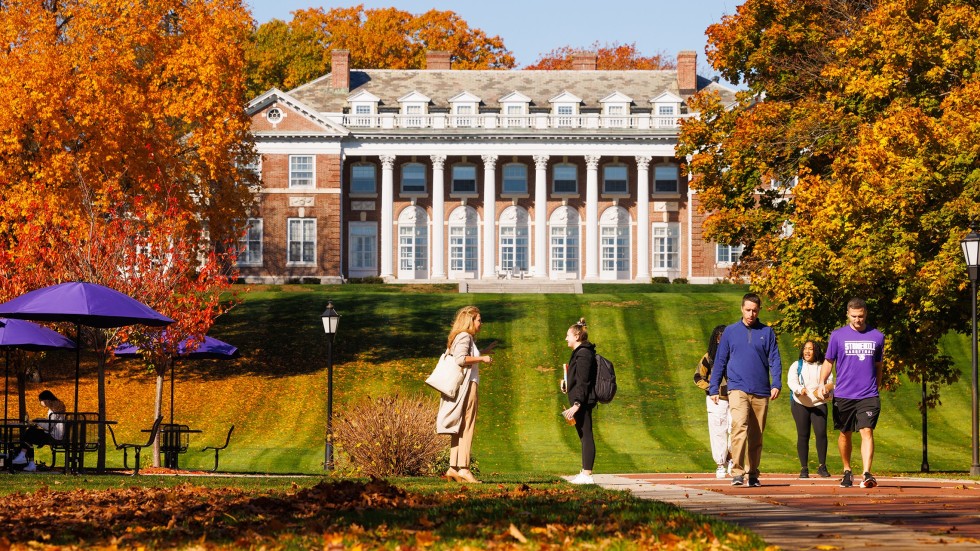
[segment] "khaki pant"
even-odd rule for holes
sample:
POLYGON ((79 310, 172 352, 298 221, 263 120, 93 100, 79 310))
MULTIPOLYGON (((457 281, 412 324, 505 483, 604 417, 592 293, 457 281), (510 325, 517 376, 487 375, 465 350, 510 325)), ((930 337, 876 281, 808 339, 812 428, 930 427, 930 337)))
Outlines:
POLYGON ((748 473, 749 478, 758 478, 763 446, 763 433, 766 422, 769 396, 757 396, 737 390, 729 390, 729 401, 732 425, 731 440, 731 448, 733 464, 732 475, 739 476, 748 473))
POLYGON ((473 438, 475 433, 475 423, 478 407, 478 383, 470 382, 467 394, 459 432, 451 436, 450 466, 459 469, 469 468, 473 438))

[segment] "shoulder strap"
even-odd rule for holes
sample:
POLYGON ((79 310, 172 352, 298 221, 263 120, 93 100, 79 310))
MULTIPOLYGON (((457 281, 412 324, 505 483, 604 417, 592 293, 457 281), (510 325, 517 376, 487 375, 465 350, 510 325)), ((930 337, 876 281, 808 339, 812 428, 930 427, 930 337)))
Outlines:
POLYGON ((797 365, 797 372, 798 380, 801 386, 805 385, 802 375, 803 360, 799 358, 797 365))

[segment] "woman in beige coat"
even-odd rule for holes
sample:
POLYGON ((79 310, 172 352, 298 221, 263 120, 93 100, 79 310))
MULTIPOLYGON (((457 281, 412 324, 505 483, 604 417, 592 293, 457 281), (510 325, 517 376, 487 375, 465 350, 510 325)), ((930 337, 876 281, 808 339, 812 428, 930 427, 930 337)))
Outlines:
POLYGON ((478 483, 469 468, 478 402, 479 364, 489 364, 493 361, 490 354, 496 345, 495 341, 488 345, 482 355, 476 346, 475 337, 483 324, 479 309, 475 306, 467 306, 460 309, 457 313, 448 339, 447 348, 464 373, 463 381, 454 401, 443 395, 437 420, 437 433, 451 435, 450 467, 445 474, 447 478, 463 482, 478 483))

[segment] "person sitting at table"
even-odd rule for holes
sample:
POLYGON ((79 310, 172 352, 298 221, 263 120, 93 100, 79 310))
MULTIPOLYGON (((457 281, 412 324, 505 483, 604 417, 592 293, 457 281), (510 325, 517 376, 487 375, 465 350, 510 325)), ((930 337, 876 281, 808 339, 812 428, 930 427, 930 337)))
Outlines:
MULTIPOLYGON (((33 447, 50 446, 59 442, 64 438, 64 422, 51 422, 46 427, 30 426, 23 432, 21 440, 21 450, 12 462, 13 468, 29 471, 35 470, 33 459, 33 447)), ((49 390, 44 390, 39 395, 40 404, 48 409, 47 418, 52 421, 65 421, 66 405, 49 390)))

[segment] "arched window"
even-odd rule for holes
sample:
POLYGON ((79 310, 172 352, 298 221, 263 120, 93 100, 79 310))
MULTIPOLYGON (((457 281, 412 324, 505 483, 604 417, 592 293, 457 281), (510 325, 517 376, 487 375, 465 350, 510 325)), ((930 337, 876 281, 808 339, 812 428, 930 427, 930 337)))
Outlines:
POLYGON ((577 210, 567 206, 560 206, 550 216, 550 243, 551 277, 555 279, 572 278, 578 278, 580 267, 580 220, 577 210))
POLYGON ((474 278, 478 277, 479 245, 479 222, 476 210, 469 206, 458 206, 450 214, 448 219, 449 237, 449 278, 474 278))
POLYGON ((501 213, 499 221, 499 247, 500 269, 516 273, 528 271, 529 267, 528 239, 529 233, 529 219, 528 212, 524 208, 512 205, 508 207, 501 213))
POLYGON ((614 206, 605 210, 600 217, 600 279, 630 279, 630 269, 631 250, 630 245, 630 221, 628 212, 622 207, 614 206))
POLYGON ((401 211, 398 218, 398 235, 399 239, 398 248, 398 279, 428 279, 428 216, 423 208, 416 206, 410 206, 401 211))

